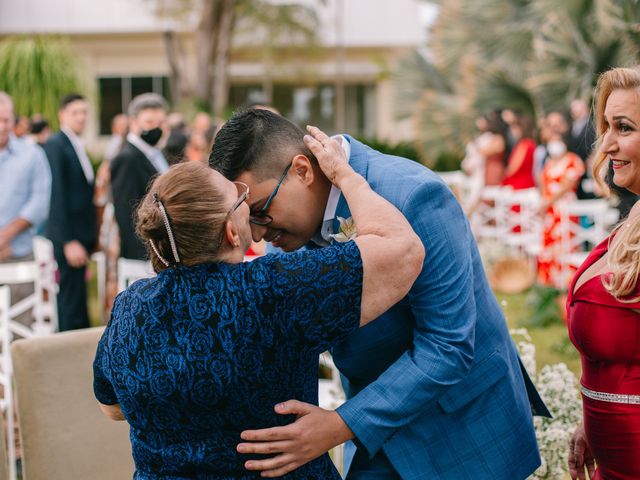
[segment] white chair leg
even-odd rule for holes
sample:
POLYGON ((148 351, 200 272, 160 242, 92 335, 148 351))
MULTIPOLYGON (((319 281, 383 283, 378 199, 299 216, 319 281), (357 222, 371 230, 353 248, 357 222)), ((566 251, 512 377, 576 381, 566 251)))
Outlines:
POLYGON ((2 350, 0 353, 0 362, 2 370, 2 381, 4 389, 4 399, 3 404, 6 415, 7 435, 7 452, 9 472, 9 480, 16 480, 16 463, 14 410, 12 376, 12 365, 10 353, 10 344, 12 337, 10 326, 9 313, 10 298, 9 287, 0 287, 0 343, 2 350))

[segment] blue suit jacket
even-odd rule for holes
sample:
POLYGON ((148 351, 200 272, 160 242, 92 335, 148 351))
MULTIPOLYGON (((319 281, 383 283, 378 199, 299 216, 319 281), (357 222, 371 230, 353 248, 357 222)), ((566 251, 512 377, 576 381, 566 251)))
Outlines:
MULTIPOLYGON (((488 284, 477 248, 466 218, 453 194, 434 172, 415 162, 377 152, 345 135, 351 146, 350 165, 381 195, 402 211, 424 243, 426 254, 423 270, 407 296, 375 321, 353 333, 333 349, 335 363, 346 378, 348 401, 337 410, 356 436, 356 445, 372 457, 383 452, 403 480, 424 479, 503 479, 513 480, 526 478, 541 464, 532 419, 532 409, 544 414, 548 412, 523 369, 500 308, 488 284)), ((347 218, 351 215, 343 196, 339 201, 336 216, 347 218)))

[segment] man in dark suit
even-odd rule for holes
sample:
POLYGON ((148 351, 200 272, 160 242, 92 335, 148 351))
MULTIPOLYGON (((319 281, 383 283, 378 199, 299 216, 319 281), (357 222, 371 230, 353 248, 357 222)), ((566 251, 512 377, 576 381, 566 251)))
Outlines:
POLYGON ((119 154, 113 160, 111 166, 111 184, 115 215, 120 234, 120 256, 125 258, 143 260, 147 259, 145 247, 135 234, 135 212, 138 204, 144 196, 151 181, 154 176, 167 170, 168 164, 160 149, 156 147, 164 132, 166 120, 167 104, 162 96, 151 93, 145 93, 134 98, 129 105, 130 129, 126 142, 119 154))
POLYGON ((96 242, 96 214, 93 202, 94 180, 94 171, 81 139, 87 120, 87 102, 80 94, 69 94, 62 99, 59 114, 61 130, 52 136, 44 146, 51 167, 52 179, 52 187, 49 220, 47 227, 47 235, 54 244, 54 252, 60 273, 60 290, 58 296, 59 331, 85 328, 89 326, 85 277, 86 269, 90 254, 96 242))

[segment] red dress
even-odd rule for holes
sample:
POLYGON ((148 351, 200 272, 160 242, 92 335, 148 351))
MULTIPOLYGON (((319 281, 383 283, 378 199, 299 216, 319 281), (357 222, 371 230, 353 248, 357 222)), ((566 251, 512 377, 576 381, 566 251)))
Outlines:
MULTIPOLYGON (((636 395, 640 395, 640 314, 633 309, 640 309, 640 302, 630 303, 621 303, 605 290, 600 276, 590 278, 574 293, 576 281, 585 270, 607 252, 609 238, 594 249, 576 273, 572 283, 567 301, 569 336, 581 355, 582 367, 582 385, 588 389, 600 392, 636 395)), ((584 426, 588 442, 598 465, 597 480, 640 480, 640 405, 615 403, 591 399, 583 395, 584 426)), ((640 287, 636 292, 631 298, 640 296, 640 287)))
MULTIPOLYGON (((538 279, 541 284, 554 286, 563 290, 567 288, 569 281, 576 269, 563 264, 562 259, 562 243, 561 206, 563 202, 575 200, 575 191, 566 192, 563 197, 558 199, 548 208, 544 218, 543 247, 538 259, 538 279)), ((585 170, 584 164, 579 156, 568 151, 562 158, 547 161, 541 174, 542 196, 543 200, 549 200, 556 196, 563 187, 563 182, 568 178, 577 180, 582 177, 585 170)), ((571 217, 571 221, 578 223, 579 219, 571 217)))
POLYGON ((534 153, 536 146, 535 142, 531 139, 523 138, 516 145, 512 151, 508 161, 507 171, 514 164, 520 163, 518 169, 512 173, 503 180, 502 184, 506 186, 510 186, 515 190, 530 188, 534 188, 536 185, 533 173, 534 153))

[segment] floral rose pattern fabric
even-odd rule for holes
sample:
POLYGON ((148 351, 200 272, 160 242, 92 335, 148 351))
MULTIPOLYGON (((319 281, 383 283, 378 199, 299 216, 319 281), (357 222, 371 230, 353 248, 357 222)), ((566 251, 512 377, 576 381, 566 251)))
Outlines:
MULTIPOLYGON (((129 425, 137 479, 242 479, 259 478, 259 474, 247 471, 243 466, 250 456, 236 453, 241 431, 291 423, 295 418, 279 416, 273 410, 274 404, 293 398, 317 404, 318 355, 334 342, 342 339, 359 326, 362 287, 362 263, 357 245, 352 241, 319 250, 266 256, 244 264, 208 264, 164 270, 156 278, 139 280, 116 298, 111 319, 99 344, 94 364, 94 389, 97 399, 104 404, 119 404, 129 425)), ((295 479, 340 479, 328 456, 324 455, 282 478, 295 479)))

